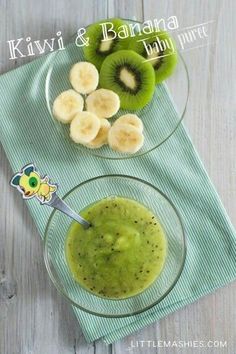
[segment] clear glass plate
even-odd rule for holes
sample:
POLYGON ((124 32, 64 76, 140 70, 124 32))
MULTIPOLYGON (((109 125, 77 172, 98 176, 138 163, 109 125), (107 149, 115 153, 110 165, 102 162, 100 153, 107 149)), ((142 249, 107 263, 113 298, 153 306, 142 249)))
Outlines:
POLYGON ((150 308, 162 300, 170 291, 173 288, 180 276, 185 262, 186 250, 185 237, 182 223, 179 214, 172 202, 159 190, 150 184, 144 181, 133 177, 121 175, 109 175, 93 178, 77 186, 65 195, 63 199, 72 209, 78 212, 87 206, 99 200, 112 196, 118 196, 133 199, 144 205, 151 210, 158 219, 165 233, 167 244, 167 253, 164 266, 160 274, 152 284, 142 292, 134 296, 124 299, 109 299, 98 296, 82 287, 72 276, 66 260, 65 249, 65 244, 68 230, 71 224, 71 219, 61 212, 54 210, 48 222, 45 234, 44 243, 44 257, 47 270, 51 279, 57 290, 67 298, 71 304, 85 311, 99 316, 110 317, 122 317, 137 314, 150 308))
MULTIPOLYGON (((113 150, 107 145, 97 149, 90 149, 80 144, 73 143, 69 135, 69 125, 65 125, 57 121, 54 117, 52 111, 53 102, 58 95, 63 91, 72 88, 69 79, 69 72, 72 65, 79 61, 84 61, 83 49, 76 46, 75 41, 76 36, 75 34, 64 50, 58 51, 51 55, 51 63, 47 74, 45 86, 45 92, 48 110, 57 128, 60 132, 63 138, 68 140, 73 148, 77 149, 102 158, 113 159, 120 159, 131 158, 143 155, 151 151, 159 146, 163 143, 176 131, 184 116, 188 100, 189 92, 189 80, 187 68, 182 56, 178 55, 179 59, 176 69, 173 75, 167 79, 164 83, 157 85, 151 102, 141 110, 135 111, 129 111, 120 109, 116 116, 108 120, 112 123, 118 117, 126 113, 135 113, 142 119, 144 126, 144 136, 145 138, 143 147, 136 154, 122 154, 113 150)), ((134 22, 135 21, 127 20, 126 21, 134 22)))

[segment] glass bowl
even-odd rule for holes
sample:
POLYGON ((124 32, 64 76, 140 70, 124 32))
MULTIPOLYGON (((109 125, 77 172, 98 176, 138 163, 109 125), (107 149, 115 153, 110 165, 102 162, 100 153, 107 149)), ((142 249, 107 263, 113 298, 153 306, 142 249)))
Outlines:
MULTIPOLYGON (((145 154, 160 146, 164 142, 176 131, 184 116, 188 100, 189 92, 189 79, 186 65, 180 53, 177 66, 173 75, 168 78, 165 82, 156 86, 153 97, 150 103, 140 110, 134 111, 122 110, 121 108, 113 118, 108 120, 112 123, 120 116, 127 113, 135 113, 141 118, 144 124, 144 136, 145 138, 143 147, 136 154, 124 154, 114 151, 107 145, 97 149, 90 149, 80 144, 73 143, 69 135, 69 125, 62 124, 54 118, 52 111, 53 102, 58 95, 65 90, 72 88, 69 79, 69 72, 72 65, 79 61, 84 61, 83 49, 76 46, 75 41, 77 35, 75 34, 64 50, 60 50, 50 55, 51 63, 47 74, 45 86, 45 91, 47 106, 51 116, 57 128, 63 137, 69 141, 72 147, 96 156, 109 159, 122 159, 131 158, 145 154)), ((128 22, 136 22, 138 21, 125 20, 128 22)))
POLYGON ((78 185, 65 195, 63 199, 75 211, 79 212, 87 206, 97 201, 110 196, 118 196, 136 200, 150 209, 158 219, 164 230, 167 242, 167 254, 164 266, 160 274, 152 284, 141 293, 125 299, 111 299, 100 297, 90 292, 84 288, 77 282, 73 278, 67 264, 65 253, 65 244, 67 233, 72 221, 69 217, 58 211, 54 210, 48 222, 45 234, 44 243, 44 257, 47 270, 51 279, 58 291, 62 294, 75 306, 85 311, 99 316, 110 317, 123 317, 133 315, 139 313, 152 307, 164 298, 174 286, 178 279, 182 271, 185 259, 186 250, 183 226, 179 215, 176 209, 170 200, 159 190, 150 184, 137 178, 123 175, 108 175, 106 176, 96 177, 78 185))

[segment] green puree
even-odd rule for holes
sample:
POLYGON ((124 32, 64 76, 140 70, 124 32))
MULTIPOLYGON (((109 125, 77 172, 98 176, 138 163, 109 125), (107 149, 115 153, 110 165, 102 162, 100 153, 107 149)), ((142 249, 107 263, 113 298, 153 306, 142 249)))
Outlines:
POLYGON ((133 200, 120 197, 110 197, 99 201, 89 206, 81 212, 81 215, 92 223, 91 227, 85 231, 79 223, 73 222, 68 232, 66 243, 66 256, 69 268, 75 280, 80 283, 83 287, 97 295, 110 298, 125 298, 140 293, 152 283, 161 272, 165 260, 166 252, 166 239, 162 227, 152 212, 143 205, 133 200))

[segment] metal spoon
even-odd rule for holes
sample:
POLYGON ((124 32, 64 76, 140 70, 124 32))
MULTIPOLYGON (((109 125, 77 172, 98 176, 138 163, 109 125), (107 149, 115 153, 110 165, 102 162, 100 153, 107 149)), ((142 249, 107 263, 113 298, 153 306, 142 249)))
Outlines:
POLYGON ((74 211, 61 199, 60 199, 56 193, 53 193, 52 197, 50 201, 44 203, 44 204, 54 208, 62 212, 79 223, 86 229, 90 227, 91 225, 91 224, 74 211))
POLYGON ((62 212, 82 225, 85 229, 90 228, 91 224, 70 208, 63 200, 59 198, 56 192, 59 185, 50 183, 49 177, 47 176, 42 177, 37 171, 35 164, 31 163, 23 167, 20 172, 16 173, 12 178, 10 182, 10 185, 18 190, 22 195, 24 199, 30 199, 35 198, 39 200, 42 205, 47 205, 56 209, 62 212))

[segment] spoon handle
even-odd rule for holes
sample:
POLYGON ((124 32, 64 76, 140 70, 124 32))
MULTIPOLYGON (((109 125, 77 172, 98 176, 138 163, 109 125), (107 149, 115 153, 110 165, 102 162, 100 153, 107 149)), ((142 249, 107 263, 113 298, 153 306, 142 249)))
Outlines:
POLYGON ((62 199, 61 200, 55 192, 52 196, 51 200, 49 202, 45 202, 44 204, 52 207, 62 212, 79 223, 86 229, 90 227, 91 225, 90 223, 83 218, 78 214, 71 209, 62 199))
POLYGON ((55 208, 80 223, 83 227, 87 229, 91 224, 80 216, 74 211, 61 199, 60 199, 56 193, 58 186, 57 184, 52 184, 47 176, 42 177, 38 172, 35 165, 32 163, 23 167, 20 172, 16 173, 12 178, 10 182, 10 185, 18 190, 21 194, 24 199, 30 199, 35 198, 43 205, 47 205, 55 208))

